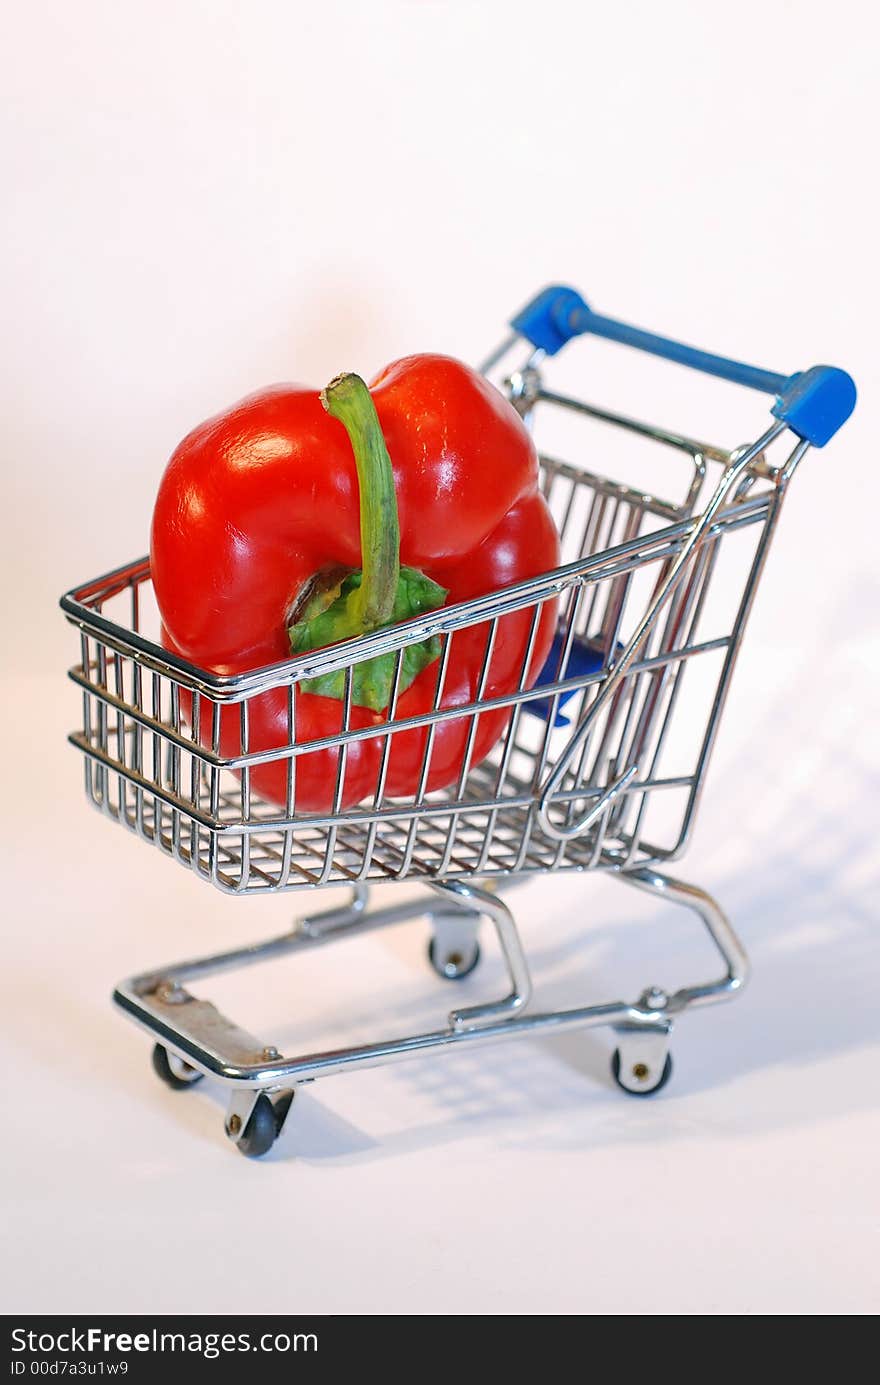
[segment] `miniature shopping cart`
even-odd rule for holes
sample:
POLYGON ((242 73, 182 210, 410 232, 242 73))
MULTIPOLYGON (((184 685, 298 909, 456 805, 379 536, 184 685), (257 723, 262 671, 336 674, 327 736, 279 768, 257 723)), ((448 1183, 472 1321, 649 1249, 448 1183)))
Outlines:
MULTIPOLYGON (((282 1127, 299 1083, 445 1048, 580 1026, 612 1026, 617 1036, 611 1071, 624 1092, 656 1093, 670 1077, 669 1035, 684 1010, 733 996, 747 980, 748 960, 729 922, 710 895, 665 873, 688 841, 743 633, 789 483, 810 445, 822 447, 848 417, 856 401, 853 383, 845 372, 824 365, 787 377, 713 356, 597 315, 571 289, 551 287, 513 318, 511 335, 484 365, 536 435, 544 490, 561 535, 561 566, 527 581, 359 638, 233 677, 198 669, 162 647, 146 558, 70 591, 60 604, 80 633, 81 660, 69 675, 82 691, 83 724, 70 738, 84 754, 86 793, 97 809, 220 890, 245 895, 344 885, 352 890, 348 904, 302 918, 281 938, 139 975, 118 985, 114 1002, 153 1036, 155 1069, 171 1087, 183 1088, 210 1074, 228 1088, 227 1135, 248 1156, 266 1153, 282 1127), (479 922, 491 921, 510 978, 507 995, 461 1005, 433 1029, 295 1057, 241 1029, 186 987, 211 973, 322 946, 420 915, 429 921, 429 958, 440 977, 461 980, 477 967, 479 922), (504 892, 537 872, 598 870, 691 910, 704 924, 723 964, 718 978, 672 991, 648 986, 635 1000, 548 1011, 530 1009, 532 987, 526 955, 504 892), (770 425, 753 444, 729 452, 548 388, 549 362, 570 340, 586 337, 609 339, 775 397, 770 425), (427 713, 402 719, 395 714, 395 691, 380 725, 351 727, 352 669, 378 654, 396 654, 395 690, 406 646, 437 636, 436 694, 427 713), (331 812, 303 812, 297 806, 297 763, 329 743, 297 740, 297 697, 302 681, 343 669, 346 691, 331 812), (518 686, 503 696, 482 696, 499 622, 517 610, 530 612, 531 637, 518 686), (473 704, 442 705, 444 670, 459 633, 477 625, 485 629, 483 667, 473 704), (461 774, 451 788, 426 791, 436 727, 451 716, 468 723, 461 774), (420 728, 425 743, 417 791, 404 800, 385 794, 386 766, 393 736, 420 728), (266 751, 249 746, 250 710, 259 696, 281 690, 288 701, 289 744, 266 751), (342 810, 346 755, 365 736, 381 741, 372 796, 342 810), (282 760, 288 791, 283 808, 261 800, 250 781, 257 765, 282 760), (503 708, 507 727, 487 760, 470 763, 478 715, 503 708), (556 610, 555 640, 536 685, 527 686, 532 649, 546 603, 556 610), (370 887, 385 882, 422 884, 419 896, 370 907, 370 887), (237 707, 238 753, 230 754, 219 722, 237 707), (609 478, 612 461, 630 482, 609 478)), ((557 368, 575 366, 574 345, 557 368)))

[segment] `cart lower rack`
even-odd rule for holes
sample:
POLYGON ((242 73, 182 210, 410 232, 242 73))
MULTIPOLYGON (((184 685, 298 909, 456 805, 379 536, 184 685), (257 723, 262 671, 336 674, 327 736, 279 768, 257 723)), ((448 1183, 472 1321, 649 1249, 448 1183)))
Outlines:
POLYGON ((512 319, 513 336, 483 367, 489 373, 526 349, 503 385, 538 441, 544 491, 561 535, 562 561, 558 569, 478 599, 235 678, 213 675, 169 653, 160 643, 148 559, 140 560, 67 593, 61 607, 80 632, 81 659, 70 675, 82 690, 82 726, 70 739, 84 754, 86 795, 101 812, 225 892, 248 894, 346 884, 350 904, 302 919, 289 933, 266 943, 153 971, 120 984, 113 997, 155 1040, 154 1066, 169 1085, 184 1088, 208 1073, 229 1086, 226 1132, 244 1154, 265 1154, 280 1131, 300 1082, 446 1047, 566 1027, 608 1025, 618 1032, 612 1073, 624 1091, 641 1095, 658 1091, 670 1077, 669 1033, 682 1010, 735 994, 747 980, 747 958, 728 921, 710 895, 665 873, 687 844, 743 633, 789 482, 810 445, 823 446, 852 411, 855 389, 845 372, 820 366, 788 378, 709 355, 597 315, 570 289, 550 289, 512 319), (430 960, 440 976, 454 981, 479 962, 478 925, 491 921, 509 973, 510 992, 496 1000, 455 1010, 439 1029, 296 1058, 243 1031, 185 988, 194 979, 394 924, 419 914, 430 920, 430 960), (670 993, 649 985, 636 1000, 543 1013, 532 1009, 530 970, 504 890, 537 872, 596 870, 691 909, 705 925, 722 961, 717 978, 670 993), (547 388, 547 361, 574 337, 587 334, 610 338, 776 396, 771 426, 751 445, 729 452, 547 388), (341 670, 346 681, 341 733, 329 742, 297 739, 297 697, 302 681, 341 670), (433 706, 420 716, 398 717, 396 690, 405 649, 432 636, 440 641, 433 706), (396 655, 391 701, 380 725, 356 729, 351 718, 352 670, 379 653, 396 655), (475 700, 452 709, 440 705, 449 652, 460 632, 477 630, 483 655, 475 700), (297 809, 297 780, 305 756, 329 751, 337 775, 331 811, 319 815, 297 809), (499 628, 526 617, 531 633, 517 688, 498 694, 492 679, 499 628), (431 792, 430 769, 436 726, 454 716, 461 724, 462 769, 454 786, 431 792), (405 800, 386 795, 387 766, 395 737, 416 738, 421 760, 417 791, 405 800), (344 807, 346 760, 365 737, 378 741, 376 788, 355 807, 344 807), (288 735, 270 750, 252 748, 250 729, 266 697, 286 699, 288 735), (651 490, 611 479, 595 463, 606 453, 646 461, 651 490), (527 686, 533 643, 549 604, 557 631, 538 683, 527 686), (423 881, 423 899, 369 907, 374 883, 423 881), (505 729, 487 760, 470 764, 479 717, 498 716, 505 729), (260 769, 280 763, 287 789, 283 808, 259 797, 260 769), (234 755, 220 729, 233 717, 237 729, 234 755))

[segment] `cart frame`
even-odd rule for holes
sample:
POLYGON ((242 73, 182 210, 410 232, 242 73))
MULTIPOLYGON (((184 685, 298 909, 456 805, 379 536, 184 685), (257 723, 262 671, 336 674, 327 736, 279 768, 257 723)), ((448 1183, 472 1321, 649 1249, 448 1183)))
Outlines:
POLYGON ((856 392, 845 371, 818 366, 789 378, 713 356, 594 314, 572 289, 547 289, 512 319, 513 334, 483 365, 489 374, 527 344, 527 359, 504 378, 509 398, 531 427, 537 410, 550 407, 681 453, 689 463, 685 495, 675 503, 541 454, 545 494, 555 500, 562 538, 576 555, 551 573, 394 628, 235 677, 219 677, 175 657, 141 631, 142 598, 149 588, 149 560, 135 562, 67 593, 60 604, 81 636, 81 662, 69 674, 83 691, 83 725, 69 738, 85 756, 86 793, 97 808, 223 890, 243 895, 347 883, 350 903, 303 918, 282 936, 255 945, 158 969, 119 983, 114 1002, 155 1038, 154 1065, 169 1086, 184 1087, 209 1074, 229 1088, 226 1133, 245 1155, 265 1154, 284 1124, 300 1083, 452 1046, 546 1030, 607 1025, 617 1032, 612 1074, 624 1091, 643 1096, 660 1090, 670 1076, 669 1034, 683 1010, 731 997, 747 982, 748 960, 736 934, 712 896, 665 873, 687 844, 746 624, 790 480, 810 445, 823 446, 852 411, 856 392), (394 924, 421 914, 429 919, 434 970, 450 981, 470 974, 479 959, 478 924, 492 922, 511 987, 502 998, 453 1009, 442 1028, 293 1058, 244 1031, 186 988, 191 981, 394 924), (530 1012, 532 986, 525 952, 503 890, 538 871, 602 870, 698 915, 720 955, 723 970, 714 980, 669 991, 648 985, 635 1001, 530 1012), (752 445, 728 451, 546 389, 544 363, 574 337, 585 334, 609 338, 775 396, 772 423, 752 445), (295 706, 300 681, 344 669, 346 692, 332 812, 321 815, 296 812, 296 760, 324 743, 297 743, 295 706), (661 773, 688 667, 718 656, 697 756, 683 773, 661 773), (361 732, 350 728, 352 669, 358 661, 395 650, 398 670, 384 727, 361 732), (396 720, 397 681, 406 644, 435 636, 442 640, 433 708, 420 718, 396 720), (707 638, 698 629, 726 536, 746 532, 752 544, 733 619, 707 638), (449 711, 441 705, 444 667, 456 630, 485 626, 485 651, 475 704, 449 711), (518 687, 503 697, 484 698, 496 640, 506 615, 531 610, 531 633, 518 687), (434 726, 451 715, 470 719, 464 764, 456 786, 433 794, 426 790, 434 726), (342 807, 347 746, 368 734, 382 740, 379 779, 372 800, 348 811, 342 807), (409 731, 424 738, 420 787, 411 801, 387 800, 383 788, 392 737, 409 731), (287 746, 254 750, 248 737, 253 700, 281 689, 288 699, 290 735, 287 746), (551 656, 536 685, 527 675, 541 610, 555 602, 559 622, 551 656), (488 708, 508 714, 503 736, 483 765, 469 764, 477 717, 488 708), (270 759, 286 763, 287 801, 283 811, 252 793, 251 775, 270 759), (428 887, 423 897, 371 909, 368 894, 373 882, 410 879, 428 887), (663 841, 652 839, 644 824, 655 799, 676 791, 680 802, 663 841), (220 717, 238 706, 240 754, 220 754, 220 717), (128 601, 125 621, 104 610, 128 601), (562 711, 571 699, 576 711, 570 731, 562 711))

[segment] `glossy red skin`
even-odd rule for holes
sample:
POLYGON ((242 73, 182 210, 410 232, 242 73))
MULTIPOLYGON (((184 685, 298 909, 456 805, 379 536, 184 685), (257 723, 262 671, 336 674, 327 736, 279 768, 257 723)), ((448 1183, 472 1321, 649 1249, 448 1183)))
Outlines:
MULTIPOLYGON (((361 567, 358 482, 346 429, 324 410, 317 391, 279 385, 251 396, 190 432, 173 454, 162 480, 152 520, 151 573, 169 647, 204 669, 231 675, 289 658, 288 617, 303 586, 317 571, 328 566, 361 567)), ((556 530, 538 486, 538 465, 533 443, 519 416, 498 392, 471 369, 447 357, 421 354, 390 365, 370 387, 393 465, 401 534, 401 563, 418 568, 449 590, 446 606, 465 601, 554 568, 560 560, 556 530)), ((502 695, 518 685, 533 613, 529 608, 500 620, 483 698, 502 695)), ((489 626, 483 625, 454 634, 440 706, 446 708, 473 703, 489 626)), ((339 751, 331 748, 297 756, 296 811, 325 812, 332 810, 339 751)), ((472 715, 437 724, 426 790, 445 788, 460 776, 472 715)), ((427 733, 424 728, 393 734, 384 793, 409 798, 416 790, 427 733)), ((346 809, 375 791, 384 737, 376 736, 349 745, 341 804, 346 809)), ((289 740, 286 692, 250 699, 250 751, 283 747, 289 740)), ((300 744, 341 733, 341 701, 297 692, 296 740, 300 744)), ((420 715, 433 706, 438 665, 434 662, 399 697, 395 719, 420 715)), ((278 760, 252 770, 253 790, 278 805, 286 802, 287 762, 278 760)), ((511 713, 504 709, 480 714, 469 763, 478 764, 502 733, 511 713)), ((531 684, 546 659, 555 626, 555 602, 543 607, 529 671, 531 684)), ((228 706, 221 715, 220 746, 224 756, 241 753, 238 709, 228 706)), ((386 714, 353 706, 351 728, 387 726, 386 714)))

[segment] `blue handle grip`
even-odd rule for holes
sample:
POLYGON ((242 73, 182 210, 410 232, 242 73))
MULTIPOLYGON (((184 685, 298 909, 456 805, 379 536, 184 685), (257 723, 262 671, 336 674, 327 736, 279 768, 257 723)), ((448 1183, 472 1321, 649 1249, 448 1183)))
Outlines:
POLYGON ((594 313, 575 289, 552 285, 527 304, 511 321, 512 329, 551 356, 575 336, 590 334, 621 343, 777 398, 771 412, 803 439, 822 448, 852 413, 856 400, 855 384, 845 371, 829 366, 816 366, 788 377, 706 352, 594 313))

